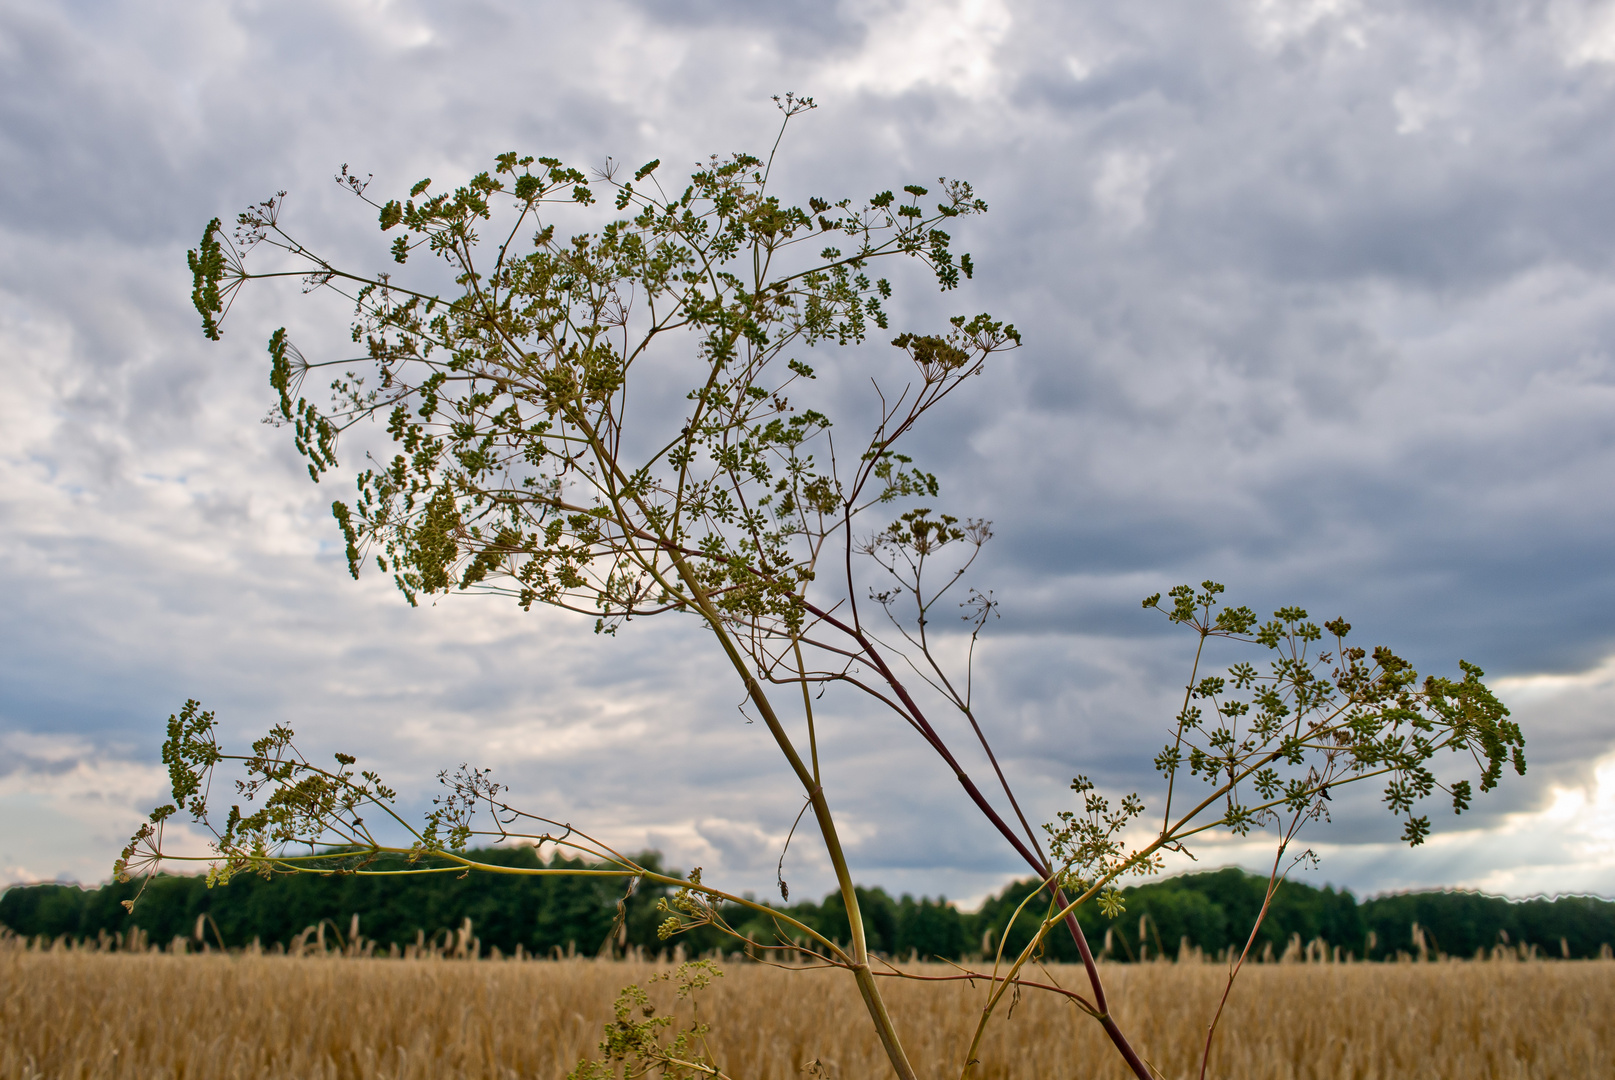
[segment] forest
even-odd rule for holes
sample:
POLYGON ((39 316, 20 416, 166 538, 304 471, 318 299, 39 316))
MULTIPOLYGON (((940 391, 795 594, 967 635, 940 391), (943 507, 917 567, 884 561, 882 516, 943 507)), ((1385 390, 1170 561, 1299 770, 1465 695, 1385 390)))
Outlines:
MULTIPOLYGON (((22 936, 79 940, 124 935, 134 926, 155 943, 194 937, 200 924, 209 946, 286 945, 307 928, 325 925, 339 940, 358 915, 362 935, 382 947, 443 940, 470 919, 481 950, 509 955, 618 954, 636 946, 652 954, 681 943, 688 954, 734 949, 734 940, 703 926, 664 943, 657 935, 666 888, 642 886, 631 893, 618 878, 438 873, 372 877, 353 873, 240 876, 211 889, 201 876, 160 875, 150 880, 132 913, 122 906, 141 888, 137 881, 90 888, 60 884, 14 886, 0 896, 0 923, 22 936)), ((1397 954, 1466 957, 1498 945, 1533 947, 1546 957, 1599 957, 1615 939, 1615 901, 1576 896, 1518 901, 1461 891, 1403 893, 1358 901, 1350 892, 1288 879, 1279 886, 1253 946, 1253 957, 1280 955, 1292 942, 1317 943, 1358 959, 1393 959, 1397 954)), ((1267 879, 1231 868, 1152 881, 1123 890, 1125 911, 1112 921, 1090 905, 1078 917, 1093 950, 1119 962, 1175 957, 1185 945, 1214 955, 1242 947, 1262 905, 1267 879)), ((941 898, 893 897, 878 886, 856 890, 871 950, 890 958, 956 959, 997 949, 1015 910, 1038 885, 1030 880, 1013 883, 970 913, 941 898)), ((838 892, 819 901, 773 906, 839 942, 849 937, 846 909, 838 892)), ((719 914, 763 949, 783 941, 766 917, 735 907, 719 914)), ((481 860, 517 868, 582 866, 558 857, 545 864, 531 847, 486 849, 476 853, 481 860)), ((1044 909, 1034 898, 1009 930, 1007 950, 1023 948, 1044 909)), ((1075 943, 1056 934, 1047 945, 1050 960, 1076 960, 1075 943)), ((661 865, 652 853, 637 857, 649 868, 661 865)))

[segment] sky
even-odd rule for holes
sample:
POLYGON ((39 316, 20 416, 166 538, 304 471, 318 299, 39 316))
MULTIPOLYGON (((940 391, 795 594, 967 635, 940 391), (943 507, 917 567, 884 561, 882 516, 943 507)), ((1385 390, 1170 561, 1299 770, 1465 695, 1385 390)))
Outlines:
MULTIPOLYGON (((765 896, 801 797, 699 624, 669 616, 597 638, 586 621, 464 595, 412 610, 379 574, 350 580, 328 504, 351 484, 351 462, 315 487, 283 431, 259 422, 272 402, 263 341, 285 324, 311 359, 343 351, 347 310, 331 298, 266 287, 237 304, 217 345, 201 338, 184 257, 206 222, 285 189, 285 222, 356 266, 387 265, 372 214, 331 181, 344 163, 390 194, 425 176, 464 180, 510 149, 586 166, 766 149, 778 128, 772 94, 812 94, 820 107, 792 124, 777 170, 786 193, 857 197, 942 175, 970 179, 992 210, 956 230, 979 270, 960 294, 900 294, 900 321, 987 310, 1018 325, 1026 340, 926 422, 913 452, 941 478, 950 509, 995 522, 971 582, 1004 602, 977 655, 981 714, 1034 818, 1051 820, 1080 771, 1114 793, 1156 791, 1152 766, 1186 676, 1187 642, 1137 603, 1180 582, 1224 581, 1234 603, 1337 615, 1436 674, 1478 663, 1525 729, 1530 767, 1458 820, 1436 807, 1432 841, 1410 851, 1370 795, 1306 837, 1322 861, 1299 875, 1366 894, 1457 886, 1513 896, 1615 890, 1615 248, 1615 4, 1328 0, 793 2, 412 2, 0 3, 0 647, 0 882, 103 879, 130 832, 167 794, 159 754, 166 716, 197 697, 239 741, 286 722, 312 752, 357 752, 420 809, 444 767, 490 765, 521 804, 765 896)), ((832 693, 823 703, 829 793, 859 882, 973 903, 1022 869, 937 763, 894 720, 832 693)), ((795 896, 830 888, 828 863, 799 837, 784 864, 795 896)), ((813 360, 852 409, 870 404, 853 361, 827 350, 813 360)), ((1197 865, 1265 866, 1270 843, 1210 843, 1197 865)))

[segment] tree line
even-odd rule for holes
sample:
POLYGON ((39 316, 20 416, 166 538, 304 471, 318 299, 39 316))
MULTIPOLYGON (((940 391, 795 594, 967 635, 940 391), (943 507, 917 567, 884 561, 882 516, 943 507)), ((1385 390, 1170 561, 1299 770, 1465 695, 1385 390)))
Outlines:
MULTIPOLYGON (((482 949, 542 956, 577 952, 591 955, 639 946, 652 954, 681 942, 688 954, 734 948, 733 940, 702 926, 665 943, 657 938, 666 888, 641 886, 630 894, 624 882, 610 878, 437 873, 397 877, 343 873, 328 875, 240 876, 210 889, 202 876, 159 875, 151 880, 132 914, 122 906, 140 887, 135 881, 92 888, 58 884, 15 886, 0 895, 0 922, 21 936, 83 940, 139 929, 151 941, 191 936, 202 918, 208 942, 229 947, 286 945, 307 927, 328 922, 339 935, 358 914, 362 935, 384 947, 443 939, 470 918, 482 949)), ((1535 948, 1540 956, 1596 958, 1615 942, 1615 902, 1585 896, 1517 901, 1460 891, 1405 893, 1358 902, 1350 892, 1288 879, 1279 886, 1253 945, 1254 957, 1279 955, 1294 942, 1313 943, 1359 959, 1390 959, 1401 953, 1467 957, 1496 946, 1535 948)), ((1080 910, 1079 922, 1092 951, 1123 962, 1175 956, 1185 946, 1216 955, 1243 948, 1263 903, 1267 879, 1232 868, 1140 884, 1124 890, 1125 913, 1109 920, 1093 905, 1080 910)), ((887 957, 956 958, 1024 947, 1044 912, 1047 897, 1033 897, 1012 924, 1015 910, 1039 889, 1035 879, 1012 883, 973 912, 963 912, 943 898, 893 897, 880 887, 856 889, 870 949, 887 957)), ((850 937, 846 907, 839 891, 817 901, 775 907, 838 942, 850 937)), ((780 931, 765 916, 733 906, 718 913, 761 948, 781 945, 780 931)), ((532 848, 492 848, 475 853, 484 861, 517 868, 582 866, 558 856, 546 863, 532 848)), ((1052 935, 1046 945, 1048 960, 1077 961, 1075 942, 1052 935)), ((657 856, 647 853, 639 862, 659 868, 657 856)))

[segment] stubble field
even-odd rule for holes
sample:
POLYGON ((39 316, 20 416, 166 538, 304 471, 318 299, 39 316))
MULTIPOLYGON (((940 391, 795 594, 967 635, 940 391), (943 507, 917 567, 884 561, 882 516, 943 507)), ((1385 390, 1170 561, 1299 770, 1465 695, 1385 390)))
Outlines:
MULTIPOLYGON (((0 949, 0 1079, 58 1078, 433 1078, 562 1077, 596 1046, 618 989, 666 967, 635 962, 411 960, 0 949)), ((1219 1034, 1210 1074, 1230 1078, 1609 1078, 1615 1072, 1615 961, 1273 965, 1247 966, 1219 1034)), ((850 980, 840 972, 783 970, 734 962, 699 1001, 718 1060, 730 1075, 748 1080, 800 1078, 814 1059, 834 1078, 883 1077, 888 1071, 850 980)), ((1169 1078, 1196 1076, 1205 1028, 1222 988, 1223 968, 1206 962, 1106 966, 1114 1011, 1153 1063, 1169 1078)), ((1059 998, 1028 995, 990 1030, 981 1075, 994 1078, 1125 1077, 1097 1026, 1059 998)), ((892 1010, 922 1077, 955 1077, 985 993, 966 984, 920 984, 893 979, 886 983, 892 1010)), ((1081 986, 1080 969, 1049 969, 1066 986, 1081 986)))

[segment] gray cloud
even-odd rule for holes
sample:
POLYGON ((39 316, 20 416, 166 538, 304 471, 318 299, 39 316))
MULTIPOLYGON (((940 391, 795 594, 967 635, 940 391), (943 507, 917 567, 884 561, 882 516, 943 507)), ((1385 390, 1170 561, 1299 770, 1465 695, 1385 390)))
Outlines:
MULTIPOLYGON (((998 523, 978 580, 1007 602, 982 657, 983 712, 1041 821, 1057 810, 1075 771, 1145 790, 1185 645, 1137 609, 1141 595, 1211 575, 1259 610, 1298 601, 1441 671, 1463 656, 1504 677, 1589 671, 1615 651, 1610 629, 1615 282, 1609 254, 1615 37, 1582 5, 959 4, 940 12, 847 5, 670 5, 428 4, 0 7, 0 234, 13 257, 0 270, 0 391, 2 729, 123 746, 108 760, 153 762, 163 716, 194 694, 244 732, 290 717, 321 751, 366 744, 423 799, 436 768, 484 755, 536 800, 770 890, 777 847, 799 806, 691 624, 667 624, 601 643, 562 621, 459 598, 411 612, 379 582, 347 583, 321 488, 309 485, 281 434, 263 426, 262 338, 283 323, 306 349, 341 348, 345 312, 289 293, 243 300, 220 347, 199 340, 182 256, 204 223, 284 187, 297 228, 343 260, 384 264, 372 223, 328 178, 345 161, 389 189, 479 171, 502 149, 552 152, 586 165, 766 146, 774 128, 767 95, 793 88, 821 99, 785 147, 790 193, 860 194, 943 174, 972 178, 994 211, 959 231, 982 271, 959 295, 904 294, 903 326, 984 307, 1018 323, 1028 340, 915 437, 954 508, 998 523)), ((826 724, 861 881, 976 896, 1017 870, 910 733, 842 698, 826 724)), ((1599 814, 1595 764, 1615 750, 1608 695, 1585 687, 1530 699, 1533 772, 1472 819, 1498 846, 1456 838, 1438 858, 1396 860, 1374 815, 1342 814, 1330 857, 1353 886, 1471 881, 1535 891, 1570 862, 1530 864, 1528 836, 1574 790, 1599 814)), ((4 852, 8 874, 101 873, 100 832, 67 830, 39 848, 4 852)), ((868 413, 867 373, 896 374, 873 345, 839 368, 825 355, 820 391, 839 408, 868 413)), ((38 813, 69 759, 17 758, 4 779, 38 813)), ((1582 886, 1615 891, 1615 854, 1571 845, 1582 886)), ((801 896, 829 884, 809 845, 792 846, 801 896)))

